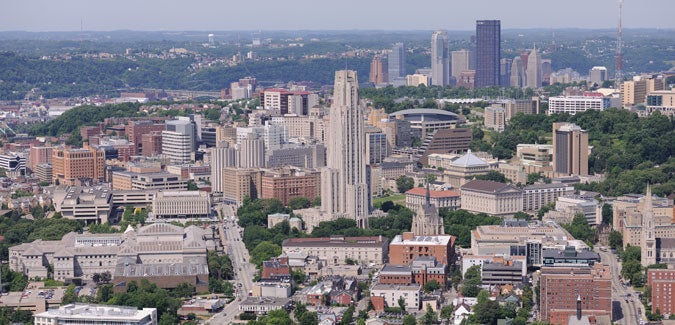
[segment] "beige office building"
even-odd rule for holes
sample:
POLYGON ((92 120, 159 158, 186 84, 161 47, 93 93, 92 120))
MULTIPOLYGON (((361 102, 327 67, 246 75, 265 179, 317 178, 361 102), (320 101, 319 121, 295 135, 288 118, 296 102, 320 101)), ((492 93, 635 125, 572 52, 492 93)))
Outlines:
POLYGON ((486 128, 489 128, 499 132, 504 131, 506 126, 506 110, 500 106, 496 106, 492 105, 485 108, 484 113, 484 124, 486 128))
POLYGON ((85 145, 85 148, 71 148, 59 147, 53 149, 52 154, 53 180, 55 184, 66 185, 75 185, 80 179, 90 179, 94 181, 102 181, 104 177, 105 155, 103 151, 85 145))
POLYGON ((406 86, 409 86, 416 87, 420 85, 429 86, 430 84, 430 79, 427 75, 421 74, 414 74, 410 75, 406 75, 406 86))
POLYGON ((456 79, 454 80, 459 80, 463 71, 467 71, 471 69, 471 54, 472 54, 470 50, 463 49, 461 50, 451 52, 451 75, 456 79))
POLYGON ((292 238, 284 240, 282 244, 282 252, 286 254, 299 251, 311 256, 317 256, 320 260, 324 260, 331 264, 346 264, 346 260, 350 259, 359 263, 372 264, 375 266, 381 266, 387 261, 388 253, 388 239, 382 236, 362 237, 348 237, 336 235, 335 236, 320 238, 292 238))
POLYGON ((504 217, 511 216, 523 210, 522 190, 512 185, 498 182, 481 180, 474 180, 464 184, 461 188, 461 208, 474 213, 485 213, 489 215, 504 217))
POLYGON ((175 218, 202 218, 209 217, 211 204, 210 196, 207 192, 197 191, 164 191, 157 193, 152 203, 152 212, 156 219, 175 218))
POLYGON ((242 204, 244 198, 248 197, 252 199, 259 198, 262 196, 262 171, 254 169, 246 169, 232 168, 228 167, 223 170, 223 198, 225 202, 236 204, 242 204))

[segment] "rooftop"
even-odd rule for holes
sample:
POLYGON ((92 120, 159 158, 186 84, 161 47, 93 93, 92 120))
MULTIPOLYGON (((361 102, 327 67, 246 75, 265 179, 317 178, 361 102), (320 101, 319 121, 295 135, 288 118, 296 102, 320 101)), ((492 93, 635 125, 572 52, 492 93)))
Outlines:
POLYGON ((464 155, 455 160, 451 163, 453 166, 462 167, 485 167, 489 165, 482 159, 478 157, 471 153, 471 150, 467 150, 469 151, 464 155))
POLYGON ((108 319, 109 320, 122 320, 135 321, 140 320, 151 315, 156 315, 156 308, 146 308, 139 310, 135 307, 100 305, 81 304, 77 303, 62 306, 57 309, 51 309, 45 312, 35 315, 38 316, 56 318, 61 318, 74 319, 84 321, 94 318, 100 321, 108 319))
POLYGON ((390 245, 448 245, 452 239, 452 235, 445 235, 423 236, 415 236, 410 240, 404 240, 401 235, 396 235, 391 241, 390 245))
POLYGON ((473 180, 461 186, 461 190, 469 190, 476 191, 493 193, 502 192, 510 188, 520 191, 521 190, 510 184, 492 181, 484 180, 473 180))
MULTIPOLYGON (((430 197, 433 198, 459 197, 460 195, 456 192, 451 190, 437 191, 433 190, 429 190, 430 197)), ((416 187, 408 191, 404 194, 408 195, 411 195, 426 196, 426 189, 421 187, 416 187)))

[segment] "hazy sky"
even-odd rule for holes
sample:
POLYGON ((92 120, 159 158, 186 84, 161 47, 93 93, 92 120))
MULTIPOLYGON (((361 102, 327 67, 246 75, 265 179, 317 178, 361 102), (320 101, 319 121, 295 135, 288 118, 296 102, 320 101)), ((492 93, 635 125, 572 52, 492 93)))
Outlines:
MULTIPOLYGON (((617 25, 618 9, 617 0, 381 0, 236 0, 54 0, 2 0, 0 6, 0 31, 22 30, 29 31, 79 31, 81 22, 85 30, 106 31, 123 29, 159 31, 166 30, 197 30, 201 31, 242 30, 354 29, 419 30, 441 29, 454 30, 473 30, 476 19, 501 19, 502 29, 521 28, 613 28, 617 25)), ((654 27, 659 28, 675 28, 675 0, 625 0, 623 7, 623 23, 626 28, 654 27)))

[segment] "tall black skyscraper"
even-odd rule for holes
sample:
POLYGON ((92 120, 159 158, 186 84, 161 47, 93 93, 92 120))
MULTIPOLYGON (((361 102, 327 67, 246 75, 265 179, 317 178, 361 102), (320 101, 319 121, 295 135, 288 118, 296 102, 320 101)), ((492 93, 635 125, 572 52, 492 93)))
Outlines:
POLYGON ((478 20, 476 23, 476 64, 475 87, 500 86, 500 71, 501 29, 499 20, 478 20))

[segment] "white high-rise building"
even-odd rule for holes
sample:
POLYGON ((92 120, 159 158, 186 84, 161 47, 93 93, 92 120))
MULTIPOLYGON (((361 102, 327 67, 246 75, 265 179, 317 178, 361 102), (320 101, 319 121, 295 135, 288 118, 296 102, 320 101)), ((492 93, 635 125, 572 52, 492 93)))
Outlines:
POLYGON ((538 88, 542 86, 542 76, 541 61, 541 57, 537 50, 535 46, 530 53, 527 60, 526 75, 526 87, 534 88, 538 88))
POLYGON ((240 144, 238 144, 238 149, 237 156, 239 161, 237 165, 241 168, 261 168, 265 167, 265 146, 264 141, 255 131, 247 134, 246 138, 242 140, 240 144))
POLYGON ((431 47, 431 51, 432 85, 444 86, 449 84, 450 71, 449 66, 448 37, 446 32, 438 30, 432 34, 431 47))
POLYGON ((215 148, 211 148, 211 174, 212 192, 217 193, 223 193, 223 179, 224 175, 223 170, 227 167, 235 167, 237 164, 235 148, 230 147, 228 142, 218 142, 215 148))
POLYGON ((334 86, 333 103, 330 110, 329 133, 327 144, 327 166, 322 172, 322 210, 335 218, 340 217, 354 218, 358 226, 363 228, 368 227, 368 217, 370 206, 370 196, 367 178, 364 121, 363 107, 359 105, 357 72, 350 70, 336 71, 334 86))
POLYGON ((164 156, 173 162, 180 163, 191 162, 192 153, 195 148, 195 126, 189 118, 185 117, 179 117, 175 120, 169 120, 165 122, 165 129, 162 133, 162 152, 164 156))

